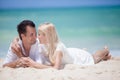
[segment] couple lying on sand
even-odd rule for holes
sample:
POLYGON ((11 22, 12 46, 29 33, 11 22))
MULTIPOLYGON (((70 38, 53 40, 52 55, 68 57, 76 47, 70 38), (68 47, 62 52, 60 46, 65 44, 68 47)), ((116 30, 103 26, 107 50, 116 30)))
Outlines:
POLYGON ((38 37, 36 33, 35 25, 32 21, 28 20, 25 20, 18 24, 17 29, 19 36, 19 38, 16 38, 12 43, 9 48, 8 53, 4 62, 3 67, 5 67, 5 66, 14 68, 19 67, 30 67, 42 69, 43 68, 53 68, 60 69, 62 65, 69 64, 87 65, 92 65, 97 63, 103 60, 107 60, 111 58, 111 56, 107 47, 106 47, 102 50, 95 51, 97 52, 93 54, 92 55, 88 52, 82 49, 72 48, 66 48, 66 46, 59 40, 55 27, 52 23, 45 23, 40 25, 38 29, 38 37))

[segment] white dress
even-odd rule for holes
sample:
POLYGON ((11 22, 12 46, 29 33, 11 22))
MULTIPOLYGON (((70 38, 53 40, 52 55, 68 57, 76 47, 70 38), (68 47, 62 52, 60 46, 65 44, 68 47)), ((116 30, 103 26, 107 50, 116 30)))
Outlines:
POLYGON ((62 62, 63 66, 65 64, 72 64, 85 65, 90 65, 94 64, 94 60, 91 54, 84 50, 76 48, 66 48, 64 44, 61 42, 59 42, 56 48, 56 51, 62 51, 63 55, 62 62))

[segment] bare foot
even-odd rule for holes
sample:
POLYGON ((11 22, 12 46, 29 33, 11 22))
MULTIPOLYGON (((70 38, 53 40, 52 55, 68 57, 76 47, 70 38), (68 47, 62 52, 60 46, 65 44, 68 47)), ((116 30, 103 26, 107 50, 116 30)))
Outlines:
POLYGON ((111 54, 109 54, 103 58, 103 60, 107 60, 111 59, 111 54))
POLYGON ((108 51, 108 52, 103 59, 104 60, 112 59, 111 58, 111 53, 110 55, 109 50, 107 46, 104 46, 104 49, 108 51))

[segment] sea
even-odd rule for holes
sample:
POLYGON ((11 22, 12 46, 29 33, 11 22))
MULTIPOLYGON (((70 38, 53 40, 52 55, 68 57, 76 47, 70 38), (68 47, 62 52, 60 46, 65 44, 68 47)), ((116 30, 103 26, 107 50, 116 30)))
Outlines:
POLYGON ((104 46, 108 46, 109 49, 111 54, 114 56, 120 56, 120 6, 108 6, 110 7, 105 6, 103 7, 83 7, 65 8, 40 8, 34 9, 36 8, 30 9, 32 8, 26 9, 0 9, 0 58, 5 58, 5 57, 7 54, 10 44, 13 40, 14 38, 18 36, 17 30, 16 28, 19 23, 24 20, 32 20, 36 25, 36 30, 38 30, 38 26, 43 23, 46 22, 50 22, 54 24, 56 28, 59 38, 66 46, 67 47, 78 48, 82 49, 85 48, 88 52, 92 54, 96 52, 98 50, 100 50, 104 48, 104 46))

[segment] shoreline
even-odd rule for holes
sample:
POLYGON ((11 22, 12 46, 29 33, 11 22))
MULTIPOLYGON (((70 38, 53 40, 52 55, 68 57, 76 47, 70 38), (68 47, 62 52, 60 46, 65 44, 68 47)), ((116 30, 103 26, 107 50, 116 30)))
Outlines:
MULTIPOLYGON (((64 69, 58 70, 51 68, 43 69, 27 68, 15 68, 15 69, 7 67, 4 68, 0 67, 0 80, 26 80, 26 78, 30 80, 120 80, 120 56, 117 57, 117 56, 107 61, 103 61, 97 64, 89 66, 82 66, 73 64, 69 64, 65 65, 64 69)), ((3 60, 4 59, 0 59, 0 64, 2 64, 3 60)))

